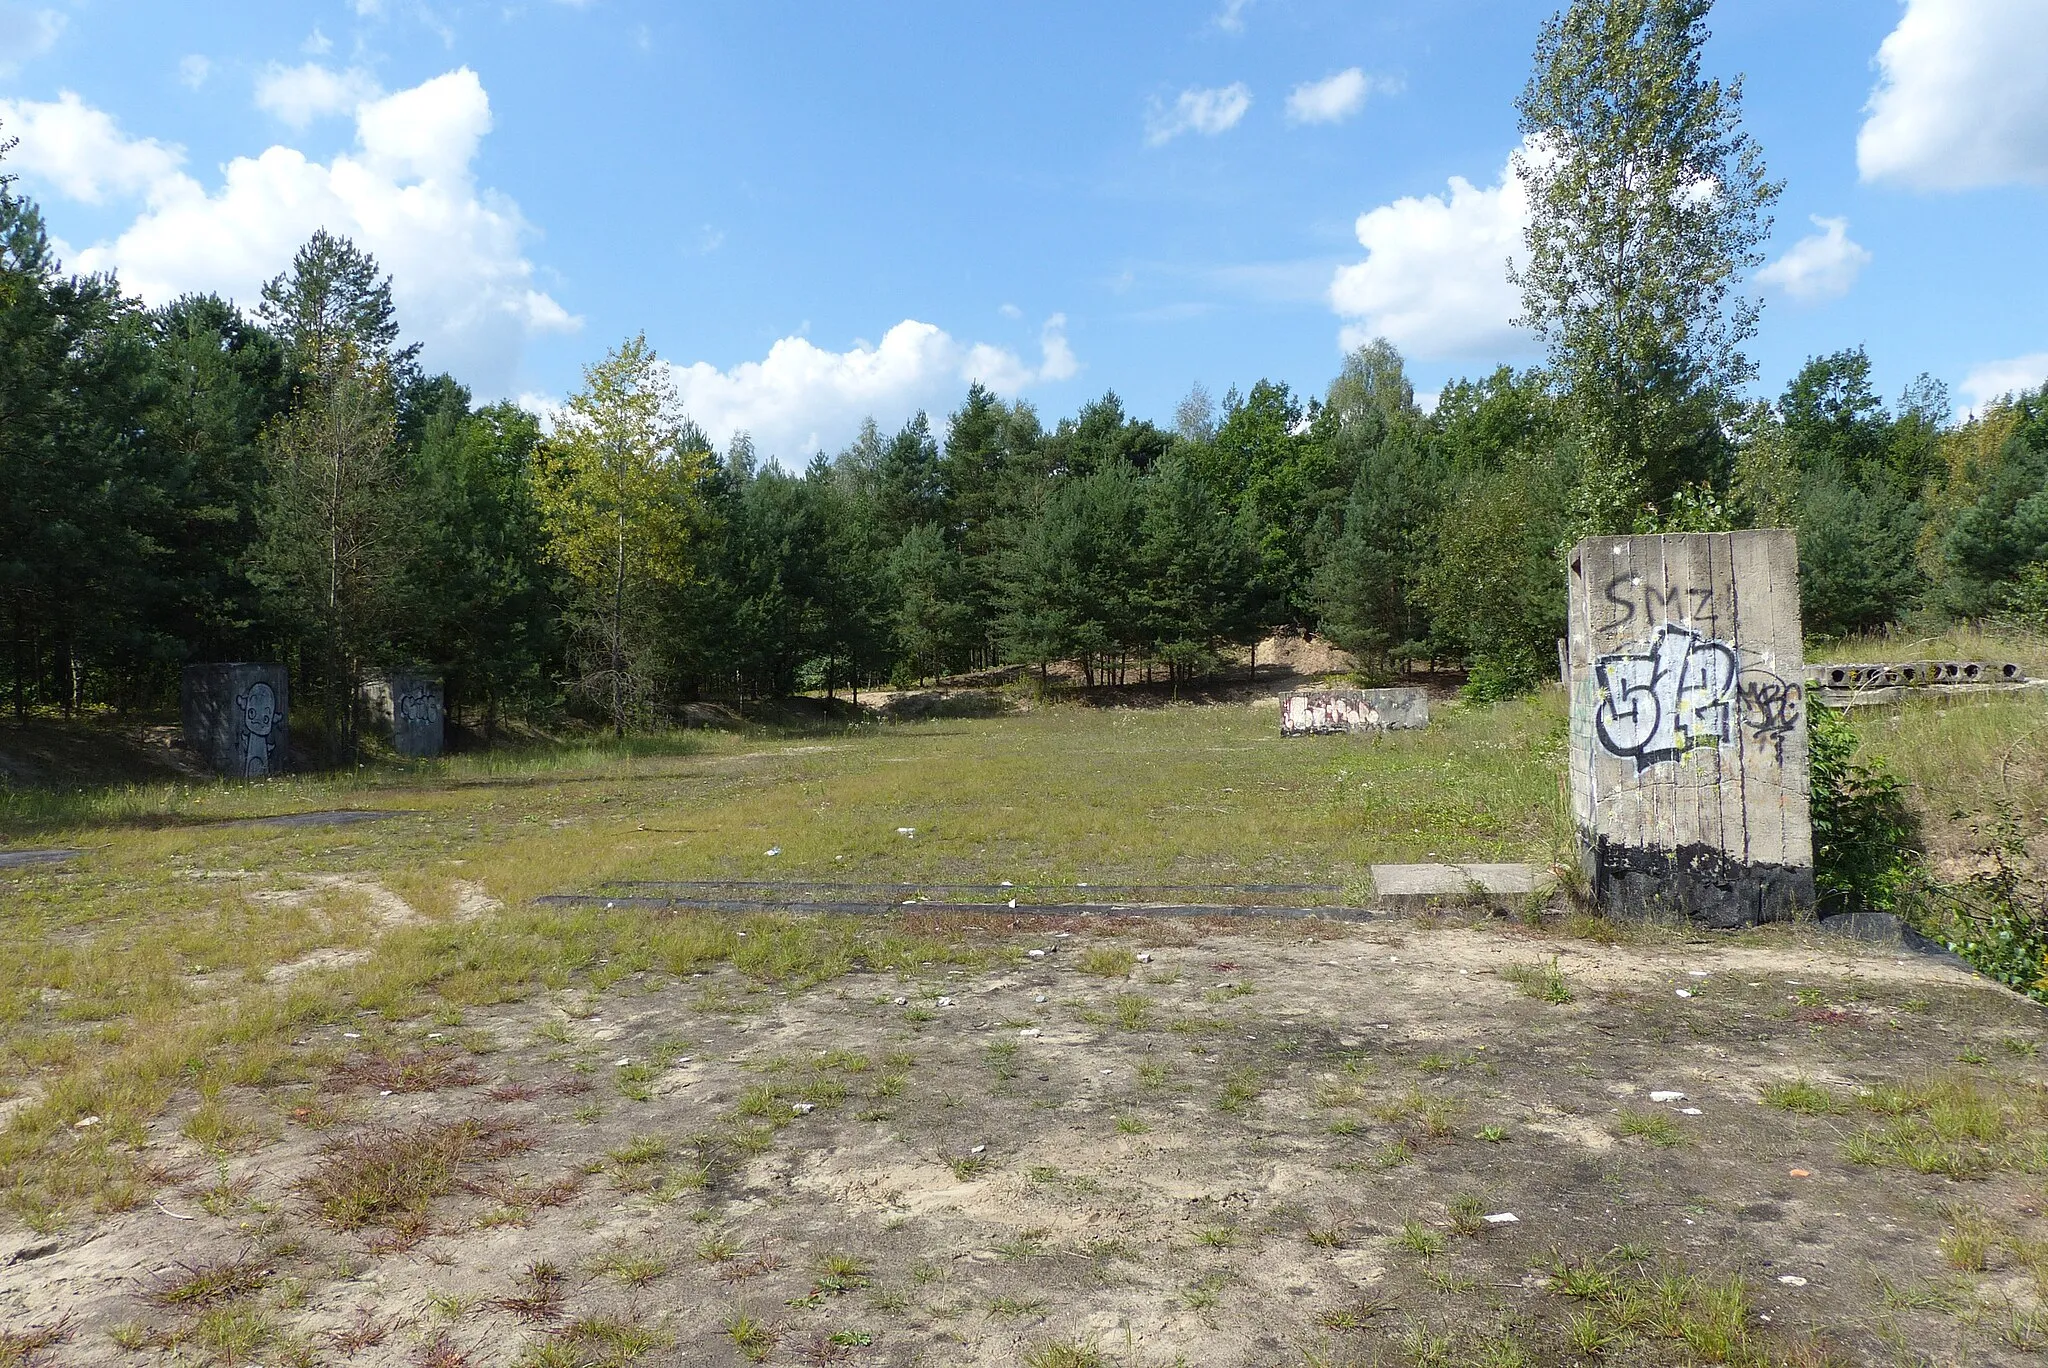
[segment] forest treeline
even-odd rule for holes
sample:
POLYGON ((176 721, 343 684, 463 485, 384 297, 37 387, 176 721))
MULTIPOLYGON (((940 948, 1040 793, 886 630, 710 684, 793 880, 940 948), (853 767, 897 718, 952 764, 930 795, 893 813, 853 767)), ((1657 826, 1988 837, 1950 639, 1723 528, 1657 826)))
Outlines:
POLYGON ((1518 110, 1525 145, 1515 164, 1532 206, 1525 264, 1508 269, 1546 362, 1449 384, 1425 412, 1394 348, 1379 340, 1354 351, 1321 394, 1262 379, 1215 399, 1196 386, 1166 427, 1128 414, 1113 392, 1048 425, 1031 406, 971 385, 953 412, 885 433, 870 422, 846 448, 793 469, 739 436, 717 452, 678 404, 669 369, 636 337, 585 369, 583 388, 547 421, 508 403, 484 404, 401 342, 389 284, 369 255, 321 231, 245 309, 208 295, 147 309, 110 278, 65 273, 34 204, 0 175, 0 661, 12 711, 164 708, 190 661, 281 660, 292 668, 297 735, 351 754, 355 686, 373 668, 423 668, 444 677, 451 714, 476 723, 577 712, 623 729, 660 723, 687 703, 902 683, 1005 663, 1078 662, 1084 683, 1196 679, 1275 626, 1321 630, 1379 676, 1416 661, 1465 666, 1475 695, 1508 696, 1551 674, 1564 621, 1564 551, 1583 534, 1790 526, 1798 531, 1806 631, 1828 637, 1902 623, 2017 615, 2048 624, 2048 385, 1958 419, 1941 384, 1924 376, 1887 404, 1859 347, 1812 358, 1772 402, 1750 398, 1758 305, 1735 286, 1761 259, 1779 190, 1740 121, 1740 88, 1703 72, 1710 0, 1576 0, 1544 24, 1518 110))
MULTIPOLYGON (((1127 414, 1112 392, 1053 424, 975 384, 937 427, 921 413, 893 435, 868 424, 848 447, 791 472, 741 438, 716 452, 676 406, 663 365, 636 339, 596 364, 552 431, 516 405, 485 404, 399 346, 387 279, 345 240, 318 235, 267 289, 253 315, 206 295, 147 310, 108 279, 64 274, 32 203, 9 189, 0 199, 0 622, 12 709, 162 708, 187 661, 285 659, 303 696, 336 704, 368 668, 420 665, 444 676, 452 709, 475 722, 577 709, 626 727, 657 722, 683 702, 901 683, 1007 662, 1079 661, 1088 682, 1201 677, 1232 647, 1282 624, 1322 631, 1381 673, 1418 660, 1470 665, 1477 692, 1505 695, 1546 675, 1564 619, 1561 549, 1586 529, 1587 445, 1549 374, 1508 368, 1448 386, 1424 413, 1394 349, 1381 341, 1355 351, 1320 396, 1261 380, 1214 403, 1198 387, 1166 428, 1127 414)), ((1825 636, 1921 618, 2048 612, 2048 393, 2018 394, 1958 423, 1939 384, 1923 378, 1890 406, 1874 392, 1862 350, 1813 358, 1777 399, 1722 416, 1679 494, 1636 519, 1645 529, 1798 528, 1807 630, 1825 636)))

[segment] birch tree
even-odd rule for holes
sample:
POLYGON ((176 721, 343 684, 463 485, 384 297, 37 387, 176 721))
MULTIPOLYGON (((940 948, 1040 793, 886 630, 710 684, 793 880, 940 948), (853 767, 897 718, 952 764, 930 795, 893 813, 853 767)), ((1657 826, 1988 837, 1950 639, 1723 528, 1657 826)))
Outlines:
POLYGON ((535 467, 535 500, 548 536, 549 553, 576 588, 579 634, 587 647, 579 687, 607 704, 615 735, 623 736, 628 718, 642 714, 650 694, 648 672, 658 595, 688 583, 691 515, 706 455, 687 439, 695 430, 683 413, 668 369, 639 334, 584 370, 584 388, 569 400, 535 467))

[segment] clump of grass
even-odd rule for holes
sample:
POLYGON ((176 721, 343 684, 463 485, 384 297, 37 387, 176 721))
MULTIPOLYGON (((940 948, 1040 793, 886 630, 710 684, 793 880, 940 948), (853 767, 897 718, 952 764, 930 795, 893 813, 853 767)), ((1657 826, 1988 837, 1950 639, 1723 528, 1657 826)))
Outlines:
POLYGON ((1137 961, 1134 951, 1121 946, 1095 946, 1085 951, 1080 960, 1080 970, 1085 973, 1106 978, 1126 978, 1136 969, 1137 961))
POLYGON ((70 1341, 74 1333, 72 1317, 67 1313, 50 1322, 13 1330, 0 1330, 0 1366, 7 1368, 33 1368, 47 1351, 70 1341))
POLYGON ((706 1263, 721 1264, 737 1258, 743 1251, 744 1246, 738 1235, 730 1230, 721 1229, 706 1233, 696 1244, 696 1251, 699 1258, 706 1263))
POLYGON ((1762 1088, 1762 1099, 1769 1106, 1810 1116, 1830 1114, 1841 1108, 1831 1093, 1802 1076, 1793 1080, 1773 1082, 1762 1088))
POLYGON ((1235 1115, 1243 1115, 1264 1092, 1263 1082, 1254 1070, 1242 1069, 1233 1072, 1227 1079, 1219 1095, 1216 1105, 1218 1110, 1235 1115))
POLYGON ((637 1288, 646 1286, 670 1272, 674 1266, 673 1259, 663 1252, 622 1247, 599 1257, 591 1267, 599 1274, 614 1277, 627 1286, 637 1288))
POLYGON ((726 1318, 723 1325, 724 1332, 743 1356, 753 1362, 764 1362, 772 1352, 780 1337, 774 1328, 745 1311, 735 1311, 726 1318))
POLYGON ((2003 1086, 1972 1078, 1950 1076, 1903 1084, 1882 1085, 1865 1090, 1856 1099, 1865 1110, 1885 1118, 1881 1124, 1865 1128, 1847 1142, 1843 1153, 1853 1163, 1882 1166, 1893 1165, 1962 1180, 2002 1169, 2022 1169, 2038 1166, 2042 1159, 2038 1137, 2048 1125, 2048 1099, 2022 1088, 2003 1086))
POLYGON ((580 1318, 527 1351, 518 1362, 518 1368, 622 1368, 658 1348, 666 1347, 671 1341, 663 1332, 637 1322, 606 1316, 580 1318))
POLYGON ((522 1290, 493 1300, 492 1304, 526 1321, 548 1321, 559 1316, 565 1296, 567 1277, 553 1263, 537 1261, 529 1264, 519 1280, 522 1290))
POLYGON ((1946 1227, 1938 1243, 1944 1258, 1954 1268, 1968 1272, 1981 1272, 1988 1269, 1990 1254, 1997 1237, 1997 1231, 1979 1210, 1968 1207, 1952 1207, 1944 1213, 1946 1227))
POLYGON ((1617 1134, 1625 1138, 1637 1138, 1659 1147, 1672 1147, 1682 1143, 1684 1139, 1683 1131, 1668 1117, 1660 1113, 1634 1108, 1622 1108, 1617 1115, 1615 1126, 1617 1134))
POLYGON ((1235 1245, 1238 1233, 1235 1227, 1227 1225, 1206 1226, 1197 1231, 1196 1238, 1199 1243, 1208 1248, 1219 1250, 1229 1249, 1235 1245))
POLYGON ((1485 1229, 1485 1204, 1478 1196, 1471 1194, 1459 1194, 1451 1199, 1447 1207, 1449 1218, 1454 1232, 1469 1238, 1475 1237, 1485 1229))
POLYGON ((1123 993, 1116 996, 1112 1001, 1112 1011, 1115 1022, 1122 1030, 1137 1031, 1145 1029, 1149 1023, 1152 1002, 1143 993, 1123 993))
POLYGON ((1095 1344, 1071 1339, 1039 1341, 1024 1352, 1023 1362, 1026 1368, 1110 1368, 1110 1361, 1095 1344))
POLYGON ((1350 1332, 1366 1330, 1375 1319, 1392 1309, 1392 1304, 1382 1299, 1367 1298, 1347 1305, 1322 1312, 1317 1318, 1318 1324, 1327 1329, 1350 1332))
POLYGON ((1548 965, 1516 963, 1503 966, 1498 972, 1502 978, 1513 984, 1527 997, 1558 1005, 1567 1004, 1575 1000, 1575 992, 1561 971, 1559 956, 1553 956, 1548 965))
POLYGON ((1116 1133, 1123 1135, 1141 1135, 1149 1132, 1151 1128, 1142 1118, 1133 1114, 1122 1114, 1117 1117, 1115 1124, 1116 1133))
POLYGON ((1446 1245, 1445 1238, 1439 1233, 1431 1230, 1412 1217, 1404 1221, 1401 1231, 1395 1238, 1395 1247, 1430 1258, 1443 1252, 1446 1245))
POLYGON ((989 1068, 999 1082, 1013 1081, 1019 1073, 1018 1060, 1021 1046, 1015 1039, 1000 1039, 990 1042, 985 1048, 984 1055, 989 1068))
POLYGON ((196 1264, 179 1264, 176 1269, 163 1274, 145 1294, 147 1300, 160 1306, 173 1307, 207 1306, 241 1297, 262 1290, 272 1279, 273 1271, 251 1258, 196 1264))
POLYGON ((403 1231, 422 1227, 429 1204, 454 1188, 461 1166, 506 1156, 528 1146, 514 1123, 474 1118, 448 1123, 427 1123, 412 1129, 355 1135, 334 1145, 300 1187, 325 1222, 343 1232, 379 1226, 403 1231))

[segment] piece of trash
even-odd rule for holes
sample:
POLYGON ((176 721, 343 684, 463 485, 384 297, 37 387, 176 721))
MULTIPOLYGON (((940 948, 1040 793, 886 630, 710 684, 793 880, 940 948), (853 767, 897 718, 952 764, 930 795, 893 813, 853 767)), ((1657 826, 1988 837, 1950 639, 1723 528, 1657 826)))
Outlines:
POLYGON ((159 1198, 155 1203, 156 1208, 163 1214, 172 1218, 187 1221, 197 1219, 193 1215, 172 1210, 166 1206, 159 1198))
POLYGON ((1150 963, 1152 959, 1151 953, 1142 952, 1136 955, 1137 961, 1141 963, 1150 963))
POLYGON ((439 1032, 429 1032, 426 1038, 429 1039, 439 1039, 443 1038, 443 1033, 439 1032))
POLYGON ((1047 995, 1041 993, 1035 995, 1033 999, 1035 1003, 1042 1004, 1048 1001, 1047 995))
POLYGON ((897 834, 907 837, 913 837, 916 833, 916 829, 912 827, 898 827, 897 834))
POLYGON ((806 1115, 811 1113, 814 1109, 814 1104, 800 1102, 792 1104, 792 1113, 798 1115, 806 1115))
POLYGON ((1687 1095, 1682 1091, 1668 1090, 1658 1090, 1650 1092, 1649 1097, 1652 1102, 1661 1103, 1666 1103, 1685 1100, 1687 1095))
POLYGON ((907 1004, 907 998, 903 996, 898 996, 893 999, 893 1005, 903 1006, 907 1004))
POLYGON ((950 1007, 954 1005, 953 999, 948 996, 940 996, 937 1000, 937 1005, 941 1007, 950 1007))
POLYGON ((352 1032, 343 1032, 343 1038, 348 1039, 361 1039, 360 1033, 352 1032))
POLYGON ((1041 1035, 1041 1029, 1033 1027, 1019 1029, 1019 1035, 1022 1037, 1037 1037, 1041 1035))
POLYGON ((1692 998, 1693 994, 1690 990, 1682 988, 1675 990, 1675 996, 1682 999, 1692 998))
POLYGON ((1509 1224, 1518 1222, 1518 1217, 1513 1213, 1497 1213, 1486 1215, 1485 1220, 1490 1224, 1509 1224))
POLYGON ((74 1128, 83 1129, 90 1128, 101 1124, 101 1118, 96 1115, 87 1115, 74 1123, 74 1128))
POLYGON ((1113 1072, 1111 1069, 1105 1068, 1100 1071, 1103 1076, 1108 1076, 1113 1072))
POLYGON ((621 1057, 616 1062, 615 1067, 624 1067, 630 1064, 630 1057, 621 1057))
POLYGON ((379 1095, 381 1097, 388 1097, 392 1095, 392 1090, 380 1090, 379 1095))
POLYGON ((1702 1109, 1695 1107, 1685 1107, 1678 1109, 1680 1114, 1691 1116, 1699 1116, 1704 1114, 1702 1109))
POLYGON ((980 1154, 986 1151, 986 1144, 973 1147, 970 1152, 972 1154, 980 1154))
POLYGON ((905 899, 901 905, 913 905, 920 900, 914 897, 913 898, 905 899))
POLYGON ((1788 1175, 1794 1177, 1798 1178, 1811 1177, 1810 1171, 1802 1168, 1793 1168, 1788 1171, 1788 1175))
POLYGON ((1013 887, 1014 885, 1010 880, 1004 880, 1000 882, 999 886, 1004 888, 1013 887))
POLYGON ((1016 898, 1013 897, 1008 900, 1008 907, 1011 909, 1015 909, 1018 904, 1016 898))
POLYGON ((1031 958, 1038 959, 1043 958, 1046 952, 1042 949, 1032 949, 1027 951, 1027 956, 1031 958))
POLYGON ((1807 1280, 1801 1276, 1787 1274, 1779 1276, 1777 1280, 1784 1285, 1792 1287, 1803 1287, 1807 1285, 1807 1280))
POLYGON ((782 853, 779 845, 768 849, 763 853, 768 857, 774 857, 778 856, 782 853))
POLYGON ((1709 976, 1708 971, 1696 970, 1688 971, 1689 976, 1695 978, 1705 978, 1709 976))

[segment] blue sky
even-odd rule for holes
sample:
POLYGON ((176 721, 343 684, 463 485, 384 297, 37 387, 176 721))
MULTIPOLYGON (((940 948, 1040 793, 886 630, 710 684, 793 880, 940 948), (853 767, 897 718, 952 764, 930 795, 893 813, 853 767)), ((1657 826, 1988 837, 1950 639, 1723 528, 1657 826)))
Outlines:
MULTIPOLYGON (((118 3, 114 0, 0 0, 0 122, 23 141, 9 161, 76 267, 114 270, 146 299, 211 288, 248 300, 315 225, 351 234, 392 270, 407 330, 481 395, 557 399, 576 387, 580 366, 640 329, 672 364, 687 406, 718 438, 744 427, 785 460, 841 445, 867 412, 891 426, 921 405, 944 411, 977 375, 1056 418, 1112 387, 1135 413, 1165 422, 1193 381, 1217 394, 1265 376, 1320 393, 1350 340, 1385 332, 1407 352, 1420 389, 1537 354, 1511 328, 1502 261, 1517 239, 1520 205, 1503 169, 1517 142, 1513 107, 1548 0, 1202 0, 1198 3, 690 5, 639 0, 336 0, 332 3, 118 3)), ((1759 390, 1774 394, 1808 354, 1865 343, 1887 396, 1924 370, 1955 386, 1959 407, 2048 376, 2048 276, 2039 267, 2048 155, 2048 4, 2029 0, 1720 0, 1706 61, 1715 75, 1746 75, 1748 123, 1785 188, 1763 294, 1759 390)))

